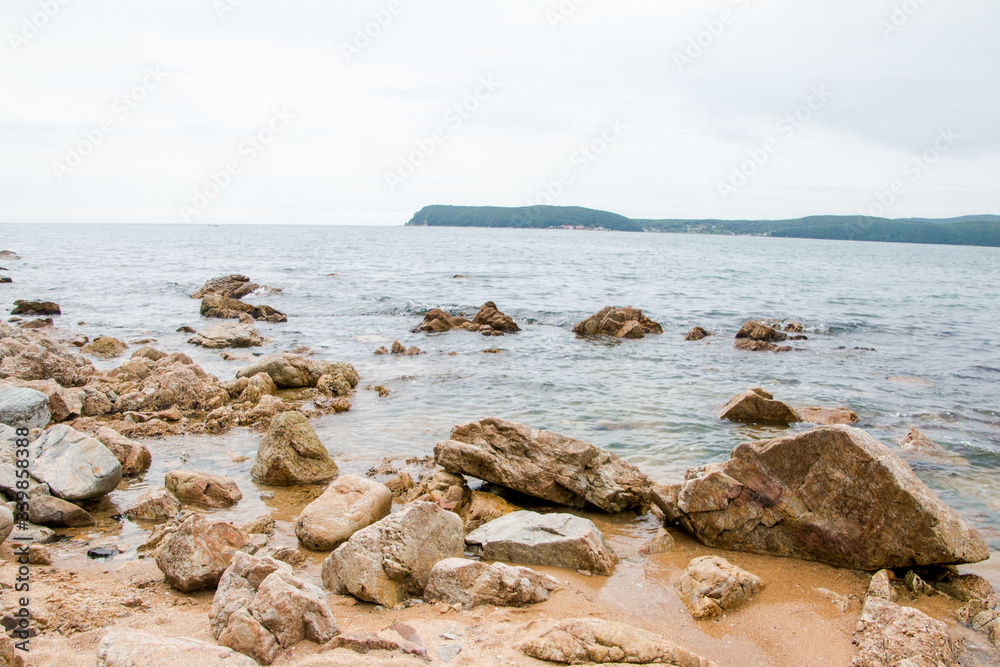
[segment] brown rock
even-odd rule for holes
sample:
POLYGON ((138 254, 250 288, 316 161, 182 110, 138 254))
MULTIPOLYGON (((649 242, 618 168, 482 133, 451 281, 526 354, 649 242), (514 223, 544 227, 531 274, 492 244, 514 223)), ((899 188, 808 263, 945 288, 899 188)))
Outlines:
POLYGON ((236 552, 245 549, 250 541, 248 535, 228 523, 208 519, 201 515, 191 515, 179 525, 176 531, 167 535, 157 551, 156 563, 170 585, 182 592, 190 592, 206 588, 214 588, 236 552))
POLYGON ((410 330, 414 333, 426 332, 429 333, 438 333, 450 331, 456 329, 472 330, 472 324, 469 320, 459 317, 451 316, 439 309, 432 309, 427 312, 423 321, 418 325, 410 330))
POLYGON ((199 472, 179 470, 174 470, 166 473, 164 486, 181 501, 195 503, 207 507, 230 507, 242 499, 242 494, 234 480, 228 477, 199 472))
POLYGON ((385 485, 354 475, 345 475, 335 480, 321 496, 304 508, 295 525, 295 533, 301 543, 308 548, 319 551, 335 549, 350 538, 354 533, 388 516, 392 505, 392 493, 385 485))
POLYGON ((656 555, 673 551, 675 546, 674 540, 666 529, 660 528, 651 540, 639 549, 639 553, 645 555, 656 555))
POLYGON ((662 327, 645 316, 642 311, 629 306, 622 308, 608 306, 574 326, 573 332, 579 336, 588 336, 601 335, 626 338, 642 338, 647 334, 662 334, 662 327))
POLYGON ((416 486, 410 474, 404 471, 397 474, 389 480, 385 482, 385 486, 389 489, 393 497, 402 498, 406 497, 411 490, 416 486))
POLYGON ((486 302, 479 310, 471 321, 461 317, 451 316, 439 309, 432 309, 426 314, 423 322, 410 330, 415 333, 425 332, 432 333, 437 333, 460 329, 468 331, 477 331, 487 335, 500 335, 521 331, 512 319, 499 311, 493 302, 486 302))
POLYGON ((741 328, 736 335, 736 339, 748 339, 757 341, 774 342, 781 342, 787 340, 787 335, 759 321, 748 320, 741 328))
POLYGON ((114 404, 114 412, 157 412, 174 406, 185 412, 205 411, 209 412, 219 407, 228 400, 228 394, 220 385, 215 377, 210 375, 184 355, 177 354, 165 357, 154 363, 144 358, 137 358, 108 373, 109 378, 118 381, 118 397, 114 404))
POLYGON ((746 603, 764 587, 764 583, 761 579, 721 558, 713 556, 705 556, 692 560, 679 580, 675 584, 676 591, 695 619, 704 620, 717 617, 746 603))
POLYGON ((16 300, 14 303, 14 307, 10 312, 11 315, 61 315, 61 310, 58 304, 51 302, 36 301, 16 300))
POLYGON ((120 356, 124 351, 128 349, 128 345, 122 341, 109 336, 102 336, 87 344, 82 347, 80 351, 105 359, 110 359, 120 356))
POLYGON ((256 667, 257 663, 248 657, 234 653, 231 649, 204 642, 186 638, 168 638, 155 636, 148 633, 125 628, 116 628, 107 633, 98 645, 96 667, 174 667, 178 665, 186 665, 202 667, 256 667))
POLYGON ((407 501, 411 502, 417 500, 434 503, 446 510, 458 512, 459 508, 467 504, 471 496, 471 492, 464 478, 460 475, 441 471, 427 474, 416 487, 408 494, 407 501))
POLYGON ((480 331, 484 331, 488 329, 490 333, 497 332, 506 334, 519 332, 520 328, 511 318, 498 310, 494 302, 488 300, 480 309, 474 317, 472 321, 473 325, 478 326, 480 331))
POLYGON ((803 422, 827 425, 832 425, 843 424, 847 425, 856 423, 860 421, 859 416, 849 408, 843 407, 830 408, 809 406, 811 407, 796 407, 795 411, 803 422))
POLYGON ((348 649, 360 654, 366 654, 375 650, 395 652, 410 655, 414 655, 426 661, 430 660, 427 655, 425 646, 416 632, 412 627, 397 621, 388 629, 378 632, 358 632, 339 635, 321 648, 323 652, 334 650, 339 648, 348 649))
POLYGON ((476 530, 481 526, 503 516, 517 511, 521 509, 495 494, 474 490, 472 490, 467 502, 459 506, 458 512, 463 521, 466 533, 476 530))
POLYGON ((799 415, 785 403, 774 400, 772 395, 760 388, 753 388, 734 397, 722 408, 720 419, 743 423, 753 423, 786 424, 801 421, 799 415))
POLYGON ((151 466, 151 455, 148 449, 140 443, 130 439, 107 427, 100 427, 94 437, 112 452, 121 464, 123 475, 136 475, 145 472, 151 466))
POLYGON ((237 348, 257 347, 263 345, 264 340, 252 325, 247 323, 234 323, 225 322, 210 325, 191 338, 187 342, 210 349, 237 348))
POLYGON ((250 294, 261 287, 251 282, 247 276, 236 274, 210 279, 190 297, 200 300, 211 294, 216 294, 233 299, 240 299, 250 294))
POLYGON ((176 497, 163 487, 154 487, 144 492, 122 513, 131 519, 158 522, 168 521, 176 517, 181 512, 181 504, 176 497))
POLYGON ((699 326, 696 326, 690 330, 685 337, 684 341, 698 341, 715 334, 699 326))
POLYGON ((740 339, 735 341, 734 345, 734 349, 745 351, 750 351, 754 352, 761 351, 769 351, 774 352, 783 351, 787 351, 771 343, 764 341, 760 341, 749 339, 740 339))
POLYGON ((297 411, 289 411, 277 415, 272 418, 268 432, 259 443, 255 462, 251 472, 253 479, 259 483, 275 486, 287 486, 325 482, 337 476, 338 468, 304 415, 297 411))
POLYGON ((54 323, 52 317, 46 318, 38 318, 28 321, 19 322, 18 326, 22 329, 40 329, 52 327, 54 323))
POLYGON ((498 606, 520 607, 548 600, 549 593, 559 586, 558 580, 525 567, 513 567, 500 563, 489 564, 462 558, 450 558, 439 561, 432 568, 424 594, 426 601, 465 605, 468 609, 482 604, 498 606))
POLYGON ((131 359, 142 358, 146 358, 153 362, 158 361, 168 355, 152 346, 153 345, 146 344, 131 354, 131 359))
POLYGON ((29 520, 35 524, 52 527, 79 527, 95 525, 95 520, 88 512, 73 503, 48 495, 34 495, 29 500, 29 520))
POLYGON ((294 354, 282 353, 263 358, 237 372, 237 378, 245 377, 249 378, 260 373, 266 373, 278 388, 291 388, 316 387, 319 380, 325 375, 342 378, 351 389, 358 384, 358 375, 351 364, 314 360, 294 354))
POLYGON ((204 297, 199 313, 204 317, 212 318, 239 319, 242 314, 247 314, 255 321, 278 322, 287 322, 287 316, 271 307, 264 305, 255 306, 218 294, 211 294, 204 297))

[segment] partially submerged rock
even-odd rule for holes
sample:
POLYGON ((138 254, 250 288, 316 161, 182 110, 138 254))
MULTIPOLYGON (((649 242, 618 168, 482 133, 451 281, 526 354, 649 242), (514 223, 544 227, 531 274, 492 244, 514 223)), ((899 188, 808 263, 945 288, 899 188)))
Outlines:
POLYGON ((435 445, 435 461, 449 472, 469 475, 540 498, 567 505, 581 507, 588 502, 608 512, 616 512, 642 505, 647 497, 648 480, 639 470, 610 453, 591 444, 549 431, 535 430, 526 425, 495 418, 486 419, 455 427, 449 440, 435 445))
POLYGON ((39 525, 53 527, 81 527, 95 525, 95 520, 86 510, 74 504, 53 496, 45 495, 35 495, 29 499, 29 518, 31 522, 39 525))
POLYGON ((712 547, 792 557, 865 570, 921 565, 970 563, 988 559, 989 551, 981 536, 938 498, 895 453, 861 430, 845 426, 820 426, 802 434, 741 444, 734 449, 728 461, 688 470, 681 486, 659 490, 655 497, 669 520, 676 520, 701 542, 712 547))
POLYGON ((0 423, 11 426, 32 429, 45 427, 51 419, 51 415, 48 405, 48 398, 41 392, 33 389, 14 387, 0 388, 0 423))
POLYGON ((853 411, 845 407, 838 407, 832 408, 809 406, 807 407, 796 407, 795 411, 803 422, 827 425, 836 425, 841 424, 848 425, 856 423, 860 421, 859 416, 853 411))
POLYGON ((600 335, 635 339, 642 338, 647 334, 662 334, 662 326, 645 316, 642 311, 629 306, 622 308, 608 306, 586 319, 576 324, 573 328, 573 332, 579 336, 591 336, 600 335))
POLYGON ((786 334, 760 321, 750 320, 743 324, 741 328, 736 335, 736 339, 747 339, 756 341, 775 342, 782 342, 788 339, 786 334))
POLYGON ((214 588, 237 552, 245 549, 250 542, 249 535, 230 524, 195 514, 184 520, 176 530, 165 537, 156 554, 156 563, 170 585, 182 592, 190 592, 207 588, 214 588))
POLYGON ((500 563, 489 564, 462 558, 450 558, 439 561, 432 569, 424 594, 425 600, 450 604, 460 604, 469 608, 482 604, 517 607, 543 602, 559 585, 558 580, 525 567, 514 567, 500 563))
POLYGON ((43 316, 52 315, 61 315, 61 310, 59 305, 53 302, 20 300, 14 301, 14 307, 10 312, 11 315, 39 315, 43 316))
POLYGON ((97 648, 97 667, 176 667, 180 665, 196 665, 200 667, 257 667, 257 663, 252 659, 234 652, 231 649, 188 638, 169 638, 156 636, 145 632, 123 628, 114 628, 104 636, 97 648))
POLYGON ((210 279, 200 288, 190 296, 195 299, 202 299, 214 293, 231 299, 240 299, 250 294, 261 287, 251 282, 247 275, 233 274, 226 276, 210 279))
POLYGON ((122 341, 113 337, 107 336, 102 336, 83 346, 80 351, 105 359, 111 359, 119 356, 128 349, 128 345, 122 341))
POLYGON ((720 418, 734 422, 747 423, 786 424, 802 421, 797 412, 783 402, 774 400, 773 395, 760 388, 753 388, 733 397, 722 409, 720 418))
POLYGON ((279 414, 272 418, 268 432, 260 441, 251 475, 258 483, 276 486, 287 486, 325 482, 337 476, 338 468, 304 415, 296 410, 279 414))
POLYGON ((291 388, 316 387, 319 381, 325 374, 342 381, 338 395, 344 395, 357 385, 358 376, 352 365, 341 362, 331 362, 309 359, 303 356, 286 353, 282 353, 263 358, 237 372, 237 378, 250 378, 259 373, 267 374, 278 388, 291 388))
POLYGON ((392 493, 385 485, 354 475, 345 475, 336 479, 321 496, 304 508, 295 525, 295 533, 301 543, 308 548, 319 551, 335 549, 350 538, 354 533, 388 516, 392 505, 392 493))
POLYGON ((479 310, 472 320, 472 324, 478 327, 477 330, 486 335, 493 335, 519 332, 520 328, 510 317, 499 311, 495 303, 491 301, 487 301, 479 310))
POLYGON ((426 332, 431 333, 440 333, 458 329, 496 336, 520 331, 519 327, 511 318, 499 311, 491 300, 483 305, 471 321, 462 317, 452 316, 439 309, 432 309, 427 312, 423 321, 411 330, 414 333, 426 332))
POLYGON ((657 634, 627 625, 596 618, 572 618, 559 621, 549 621, 538 636, 523 643, 520 648, 528 656, 536 659, 566 664, 596 663, 601 664, 664 664, 676 667, 716 667, 714 663, 674 644, 657 634))
POLYGON ((30 469, 31 475, 39 481, 48 484, 53 495, 69 501, 86 500, 104 495, 115 489, 122 478, 122 468, 116 457, 101 442, 66 425, 57 425, 43 432, 29 447, 34 460, 30 469))
POLYGON ((694 618, 700 620, 715 618, 746 603, 764 587, 764 582, 759 578, 719 557, 713 556, 706 556, 692 559, 685 571, 674 585, 679 597, 688 608, 694 618))
POLYGON ((122 514, 133 520, 143 520, 155 522, 161 522, 171 520, 181 512, 181 502, 164 487, 154 487, 142 493, 122 514))
POLYGON ((263 345, 264 339, 250 323, 234 323, 224 322, 210 325, 189 339, 189 343, 212 349, 258 347, 263 345))
POLYGON ((698 341, 715 334, 699 326, 695 326, 687 333, 684 339, 686 341, 698 341))
POLYGON ((234 505, 242 499, 242 493, 233 478, 196 471, 174 470, 165 474, 164 486, 181 501, 195 503, 207 507, 225 508, 234 505))
POLYGON ((286 322, 288 316, 267 305, 252 305, 218 294, 211 294, 204 297, 200 309, 200 314, 204 317, 230 319, 239 319, 242 313, 248 314, 255 320, 275 323, 286 322))
POLYGON ((118 460, 122 467, 122 473, 126 476, 140 474, 148 470, 151 464, 151 454, 146 446, 122 435, 107 427, 100 427, 94 437, 108 448, 118 460))
POLYGON ((567 514, 541 514, 525 511, 517 511, 485 524, 465 537, 470 552, 485 560, 560 567, 575 570, 582 570, 602 575, 611 575, 618 560, 592 521, 567 514))

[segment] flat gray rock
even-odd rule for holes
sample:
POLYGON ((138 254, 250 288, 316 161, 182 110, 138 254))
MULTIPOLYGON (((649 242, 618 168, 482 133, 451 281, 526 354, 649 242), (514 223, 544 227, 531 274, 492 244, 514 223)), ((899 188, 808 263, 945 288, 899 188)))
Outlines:
POLYGON ((12 387, 0 389, 0 423, 15 427, 34 428, 44 428, 52 418, 48 406, 48 399, 44 393, 32 389, 12 387))
POLYGON ((104 495, 115 489, 122 479, 122 469, 118 460, 111 451, 97 440, 64 425, 57 425, 47 430, 29 446, 33 459, 30 472, 37 480, 48 484, 52 494, 69 501, 86 500, 104 495))

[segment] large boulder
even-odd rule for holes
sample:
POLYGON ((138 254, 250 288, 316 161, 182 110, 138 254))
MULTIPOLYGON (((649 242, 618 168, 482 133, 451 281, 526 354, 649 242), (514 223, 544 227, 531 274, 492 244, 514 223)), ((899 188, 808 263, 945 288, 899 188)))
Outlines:
POLYGON ((39 438, 29 445, 33 460, 30 472, 34 478, 49 485, 52 494, 68 501, 86 500, 104 495, 115 489, 122 479, 122 468, 115 455, 97 440, 66 425, 57 425, 43 432, 39 438))
POLYGON ((210 349, 259 347, 263 345, 264 339, 250 323, 237 323, 223 322, 210 325, 188 340, 189 343, 210 349))
POLYGON ((182 592, 190 592, 215 587, 237 551, 245 550, 250 544, 249 535, 231 524, 194 514, 183 521, 175 532, 166 537, 157 552, 156 563, 170 585, 182 592))
POLYGON ((323 564, 323 580, 328 589, 337 590, 344 588, 357 598, 391 607, 409 598, 422 596, 432 568, 439 560, 463 556, 463 532, 461 519, 455 514, 428 502, 413 502, 398 512, 354 533, 349 540, 336 549, 323 564))
POLYGON ((175 667, 179 665, 196 665, 200 667, 258 667, 253 659, 239 654, 228 648, 188 638, 168 638, 156 636, 145 632, 124 628, 116 628, 107 633, 98 645, 96 667, 175 667))
POLYGON ((987 559, 990 553, 981 536, 940 500, 895 453, 860 429, 840 425, 821 426, 797 435, 739 444, 727 461, 688 470, 682 485, 658 489, 654 499, 670 520, 676 520, 702 543, 717 548, 813 560, 843 567, 867 570, 937 564, 971 563, 987 559))
POLYGON ((10 312, 11 315, 61 315, 61 310, 58 304, 52 302, 38 301, 16 300, 14 303, 14 307, 10 312))
POLYGON ((704 556, 692 560, 680 578, 675 584, 675 590, 694 618, 700 620, 715 618, 746 603, 764 587, 764 582, 759 578, 719 557, 713 556, 704 556))
POLYGON ((29 498, 29 520, 33 523, 44 526, 55 527, 82 527, 95 525, 95 520, 87 511, 74 504, 53 496, 38 494, 29 498))
POLYGON ((250 378, 259 373, 267 373, 278 388, 291 388, 316 387, 320 379, 326 375, 342 380, 344 385, 337 393, 342 396, 358 384, 358 375, 350 364, 339 362, 329 362, 309 359, 302 356, 286 353, 282 353, 265 357, 242 369, 237 374, 237 378, 250 378))
POLYGON ((661 325, 651 320, 643 314, 641 310, 629 306, 622 308, 608 306, 586 319, 576 324, 573 328, 573 332, 579 336, 591 336, 600 335, 635 339, 642 338, 647 334, 663 334, 661 325))
POLYGON ((495 303, 491 301, 487 301, 480 309, 472 320, 472 324, 479 328, 476 329, 485 335, 493 335, 519 332, 520 328, 510 317, 499 311, 495 303))
POLYGON ((303 509, 295 525, 295 534, 303 545, 310 549, 321 551, 335 549, 350 538, 354 533, 388 516, 392 506, 392 493, 385 485, 354 475, 345 475, 336 479, 322 495, 303 509))
POLYGON ((0 389, 0 423, 12 426, 32 429, 45 427, 51 419, 51 415, 48 405, 48 399, 44 393, 32 389, 13 387, 0 389))
POLYGON ((200 314, 207 318, 239 319, 241 313, 245 313, 258 321, 275 322, 287 322, 286 315, 269 306, 263 305, 254 306, 219 294, 210 294, 204 297, 200 309, 200 314))
POLYGON ((121 464, 123 475, 135 475, 140 474, 148 470, 151 464, 151 454, 147 447, 136 441, 126 437, 107 427, 99 427, 94 437, 108 448, 115 456, 121 464))
POLYGON ((226 276, 210 279, 200 288, 192 294, 190 298, 202 299, 212 294, 217 294, 232 299, 240 299, 259 289, 260 285, 252 283, 248 277, 240 274, 233 274, 226 276))
POLYGON ((639 470, 610 453, 591 444, 549 431, 535 430, 526 425, 488 417, 484 420, 454 427, 450 440, 438 443, 435 448, 435 462, 449 472, 469 475, 513 489, 529 495, 566 505, 582 507, 588 502, 608 512, 616 512, 642 505, 645 500, 648 481, 639 470))
POLYGON ((107 336, 102 336, 85 345, 81 349, 82 352, 104 359, 111 359, 119 356, 128 349, 128 345, 122 341, 113 337, 107 336))
POLYGON ((298 411, 289 411, 277 415, 272 418, 268 432, 260 441, 251 474, 255 482, 275 486, 287 486, 325 482, 337 476, 338 468, 304 415, 298 411))
POLYGON ((195 471, 173 470, 165 474, 164 487, 181 501, 196 503, 206 507, 223 508, 233 506, 242 499, 242 494, 236 482, 231 478, 224 476, 195 471))
POLYGON ((184 354, 173 354, 154 362, 146 358, 137 358, 108 373, 109 378, 118 382, 117 392, 118 396, 114 404, 114 412, 154 412, 168 409, 174 406, 185 412, 199 411, 210 412, 229 400, 228 394, 215 377, 207 373, 184 354))
POLYGON ((526 511, 518 511, 501 517, 482 526, 466 536, 466 543, 470 552, 485 560, 560 567, 575 570, 582 570, 602 575, 609 575, 613 573, 617 559, 600 532, 590 520, 567 514, 542 514, 526 511))
POLYGON ((558 621, 549 621, 538 636, 524 642, 520 648, 528 656, 536 659, 565 664, 597 663, 602 664, 664 664, 676 667, 716 667, 714 663, 672 643, 661 636, 632 626, 596 618, 574 618, 558 621))
POLYGON ((802 421, 800 417, 793 409, 783 402, 774 400, 773 395, 760 388, 752 388, 734 397, 722 408, 720 419, 743 423, 786 424, 802 421))
POLYGON ((514 567, 501 563, 488 564, 462 558, 450 558, 437 562, 432 569, 423 595, 428 601, 463 605, 470 608, 481 604, 516 607, 539 603, 548 599, 549 594, 559 586, 558 580, 525 567, 514 567))

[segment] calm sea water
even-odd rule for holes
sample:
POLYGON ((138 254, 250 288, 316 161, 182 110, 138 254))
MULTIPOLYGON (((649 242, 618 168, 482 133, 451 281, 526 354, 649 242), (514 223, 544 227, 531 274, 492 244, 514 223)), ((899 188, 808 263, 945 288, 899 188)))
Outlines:
MULTIPOLYGON (((729 397, 748 387, 762 386, 792 405, 847 405, 862 416, 861 426, 891 447, 914 425, 968 462, 911 461, 916 473, 983 533, 995 551, 1000 542, 1000 249, 708 236, 485 229, 246 226, 1 225, 0 248, 18 251, 22 261, 0 260, 16 283, 0 286, 0 306, 19 298, 54 300, 63 307, 59 325, 91 335, 109 334, 127 341, 151 337, 162 350, 183 350, 220 379, 230 379, 243 364, 187 344, 177 326, 204 327, 191 293, 208 278, 236 272, 284 291, 247 301, 266 303, 288 314, 288 324, 257 324, 272 341, 255 355, 309 346, 321 357, 354 363, 365 385, 384 385, 393 392, 387 399, 361 389, 350 413, 316 420, 315 429, 346 472, 364 470, 380 457, 425 455, 459 423, 495 415, 554 430, 609 448, 659 480, 679 479, 687 467, 724 459, 738 442, 784 432, 719 422, 716 411, 729 397), (517 320, 522 333, 494 339, 466 332, 431 335, 409 333, 429 307, 471 315, 488 299, 517 320), (633 305, 663 325, 665 334, 638 341, 579 340, 570 332, 573 324, 606 305, 633 305), (809 338, 795 354, 745 353, 732 350, 732 336, 744 320, 758 316, 802 320, 809 338), (372 351, 395 340, 428 351, 420 357, 375 357, 372 351), (683 335, 696 323, 719 333, 707 343, 684 343, 683 335)), ((222 437, 186 437, 154 445, 155 468, 134 489, 158 483, 182 453, 250 483, 245 471, 223 455, 226 450, 253 452, 258 435, 240 430, 222 437)), ((105 369, 121 362, 94 362, 105 369)))

